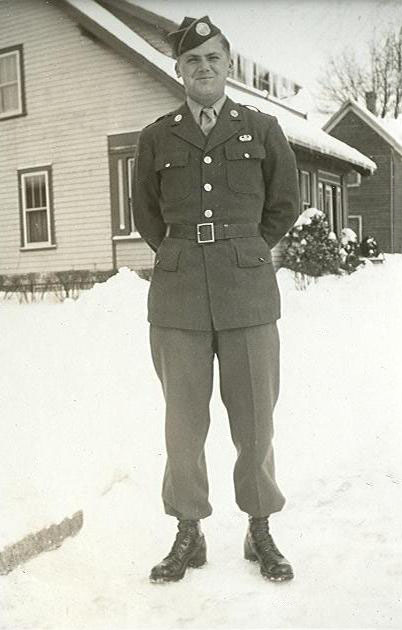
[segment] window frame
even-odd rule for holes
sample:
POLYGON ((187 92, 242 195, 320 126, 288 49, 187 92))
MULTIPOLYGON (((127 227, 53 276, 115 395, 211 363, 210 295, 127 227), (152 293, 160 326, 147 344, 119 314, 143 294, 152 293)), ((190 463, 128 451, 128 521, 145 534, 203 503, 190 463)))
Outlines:
POLYGON ((349 228, 354 230, 354 228, 350 226, 349 222, 350 218, 353 222, 353 220, 357 220, 358 226, 358 232, 357 237, 359 242, 361 242, 363 237, 363 218, 361 214, 349 214, 348 217, 348 226, 349 228))
POLYGON ((318 183, 319 197, 319 207, 321 204, 321 195, 323 195, 322 200, 324 205, 321 209, 326 215, 331 230, 339 234, 342 224, 342 220, 344 209, 343 187, 339 176, 328 172, 319 171, 319 179, 318 183))
POLYGON ((135 131, 131 132, 108 135, 109 166, 110 180, 111 219, 112 241, 135 239, 142 239, 139 233, 135 228, 133 210, 133 200, 131 196, 132 190, 132 181, 136 149, 140 132, 135 131))
POLYGON ((25 116, 27 112, 26 111, 25 86, 24 59, 23 46, 24 45, 20 44, 0 49, 0 58, 15 54, 17 58, 18 89, 19 103, 18 110, 9 111, 9 112, 0 113, 0 121, 7 120, 18 117, 25 116))
POLYGON ((35 167, 21 169, 17 171, 18 175, 19 204, 20 208, 20 215, 21 251, 28 251, 48 249, 56 247, 55 237, 54 220, 53 188, 52 175, 52 169, 51 165, 44 165, 35 167), (27 178, 36 175, 45 175, 46 197, 47 204, 45 209, 46 211, 46 221, 48 236, 47 241, 28 241, 27 218, 27 214, 38 210, 34 209, 26 209, 26 193, 25 182, 27 178))
POLYGON ((312 201, 313 197, 312 190, 312 172, 304 169, 298 169, 299 175, 299 180, 300 202, 300 211, 302 212, 308 208, 312 207, 312 201), (308 200, 303 199, 303 188, 302 184, 303 180, 303 176, 307 176, 308 180, 308 185, 306 189, 308 192, 308 200))
POLYGON ((351 172, 346 175, 346 184, 347 188, 355 188, 360 186, 361 184, 362 178, 361 174, 354 170, 351 171, 351 172))

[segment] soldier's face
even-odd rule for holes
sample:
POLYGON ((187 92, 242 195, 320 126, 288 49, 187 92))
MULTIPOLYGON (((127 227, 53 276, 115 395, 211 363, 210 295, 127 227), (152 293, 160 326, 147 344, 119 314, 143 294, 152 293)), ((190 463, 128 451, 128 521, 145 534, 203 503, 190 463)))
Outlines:
POLYGON ((223 95, 226 81, 231 65, 231 60, 226 50, 223 46, 218 35, 209 39, 204 43, 190 50, 183 53, 178 59, 176 65, 176 70, 177 76, 182 78, 186 94, 196 101, 204 105, 211 105, 223 95))

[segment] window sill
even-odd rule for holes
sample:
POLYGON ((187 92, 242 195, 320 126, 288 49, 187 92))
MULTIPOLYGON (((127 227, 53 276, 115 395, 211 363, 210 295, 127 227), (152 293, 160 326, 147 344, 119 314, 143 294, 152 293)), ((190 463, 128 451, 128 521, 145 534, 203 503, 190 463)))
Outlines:
POLYGON ((113 236, 113 241, 117 241, 136 240, 141 240, 141 236, 138 232, 134 232, 127 235, 117 235, 113 236))
POLYGON ((11 112, 0 115, 0 122, 3 121, 13 119, 19 117, 25 116, 26 114, 26 112, 22 111, 17 112, 11 113, 11 112))
POLYGON ((20 247, 20 251, 34 251, 43 250, 54 249, 58 246, 57 245, 51 244, 39 244, 35 245, 29 245, 22 247, 20 247))

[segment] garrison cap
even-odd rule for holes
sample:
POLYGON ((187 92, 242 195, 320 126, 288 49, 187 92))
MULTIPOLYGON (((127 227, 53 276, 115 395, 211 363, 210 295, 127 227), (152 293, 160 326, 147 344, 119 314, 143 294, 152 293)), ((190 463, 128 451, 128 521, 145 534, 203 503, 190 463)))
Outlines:
POLYGON ((204 17, 197 19, 189 17, 185 17, 177 30, 172 32, 168 36, 172 44, 173 54, 176 59, 183 53, 202 44, 207 40, 222 32, 219 28, 211 22, 209 16, 204 16, 204 17))

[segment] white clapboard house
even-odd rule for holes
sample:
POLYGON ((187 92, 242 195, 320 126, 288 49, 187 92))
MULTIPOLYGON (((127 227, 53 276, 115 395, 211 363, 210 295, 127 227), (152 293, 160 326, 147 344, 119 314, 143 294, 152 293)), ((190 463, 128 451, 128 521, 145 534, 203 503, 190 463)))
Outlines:
MULTIPOLYGON (((0 0, 0 276, 35 272, 42 273, 81 269, 113 271, 124 265, 137 269, 151 268, 154 255, 137 233, 133 222, 130 183, 136 143, 141 129, 159 116, 177 107, 183 100, 183 87, 175 77, 166 37, 177 25, 173 22, 124 0, 0 0)), ((234 54, 235 68, 227 90, 228 95, 237 102, 254 106, 277 117, 297 156, 300 177, 301 207, 317 206, 325 210, 334 230, 338 231, 347 223, 347 198, 346 175, 354 170, 365 176, 374 171, 375 165, 364 155, 310 123, 304 114, 286 104, 286 98, 297 93, 301 86, 234 54)))

